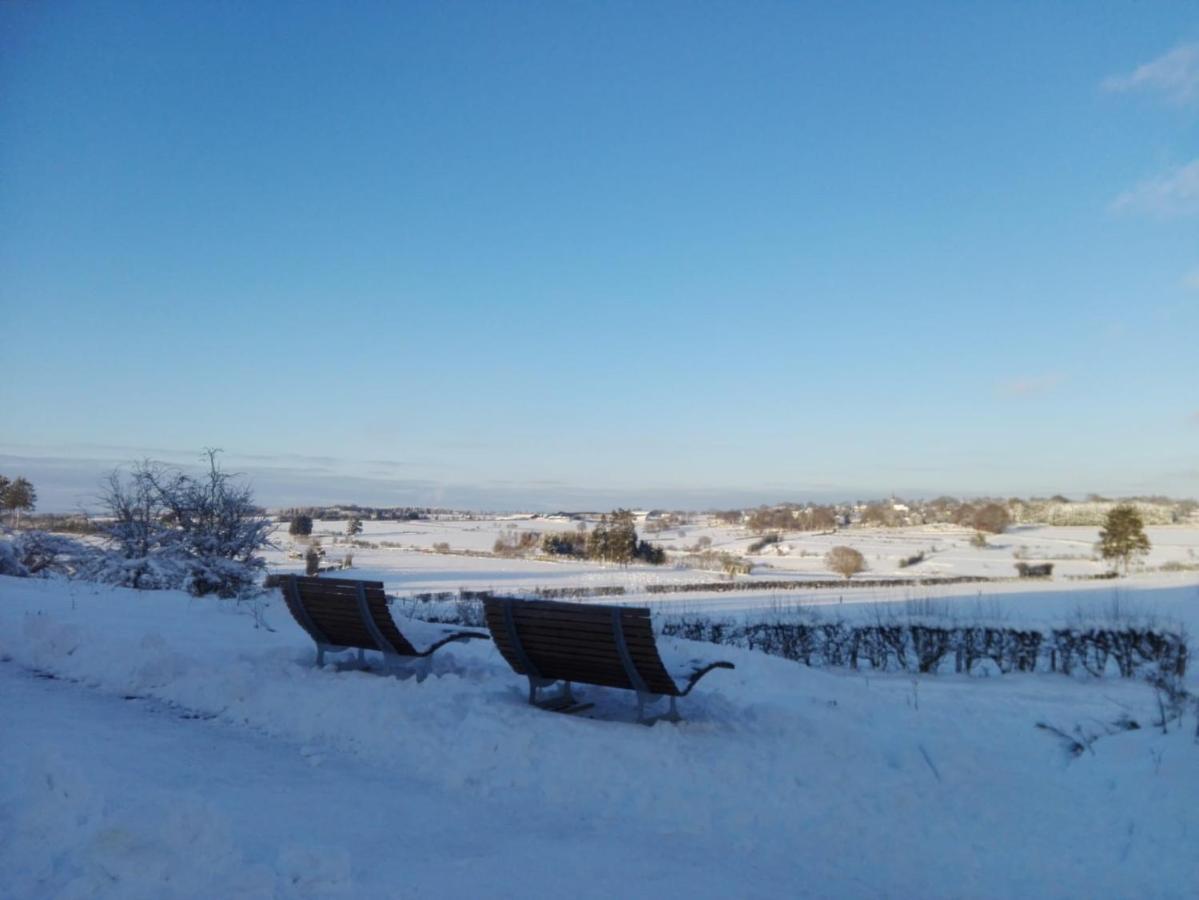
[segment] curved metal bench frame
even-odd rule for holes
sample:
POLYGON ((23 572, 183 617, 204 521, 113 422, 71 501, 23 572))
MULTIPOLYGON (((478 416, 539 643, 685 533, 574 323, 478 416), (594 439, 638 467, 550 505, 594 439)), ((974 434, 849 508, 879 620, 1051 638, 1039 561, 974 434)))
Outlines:
POLYGON ((371 609, 366 590, 368 583, 382 590, 382 583, 343 579, 323 579, 289 575, 284 577, 281 585, 285 601, 294 618, 313 640, 317 649, 316 666, 323 666, 326 653, 338 653, 357 650, 357 667, 368 668, 364 651, 371 650, 381 652, 385 670, 402 677, 417 676, 418 680, 424 680, 430 670, 431 654, 450 642, 489 638, 485 633, 469 631, 452 632, 423 650, 419 650, 406 639, 394 618, 388 615, 391 626, 407 646, 398 648, 384 634, 371 609), (357 644, 342 644, 332 641, 316 623, 305 605, 301 587, 302 583, 331 583, 354 586, 354 605, 360 621, 375 646, 364 646, 357 644))
MULTIPOLYGON (((660 719, 680 721, 676 698, 687 695, 704 675, 717 668, 736 668, 730 661, 714 661, 700 665, 689 675, 686 684, 680 687, 674 676, 665 670, 655 644, 653 653, 670 683, 671 691, 653 690, 633 657, 625 632, 624 614, 630 612, 649 617, 649 609, 581 604, 586 608, 609 617, 616 661, 624 672, 631 690, 637 694, 637 720, 648 725, 660 719), (667 712, 658 716, 646 716, 646 708, 664 700, 669 704, 667 712)), ((526 651, 513 611, 525 604, 538 608, 555 608, 553 601, 532 601, 506 597, 490 597, 484 599, 485 606, 498 607, 502 629, 502 644, 491 615, 487 616, 488 626, 502 653, 516 672, 526 677, 529 685, 528 700, 530 704, 555 711, 575 712, 584 708, 572 690, 575 683, 588 683, 582 672, 574 679, 546 677, 526 651), (559 686, 556 692, 540 693, 554 686, 559 686)), ((564 604, 556 607, 578 609, 580 604, 564 604)))

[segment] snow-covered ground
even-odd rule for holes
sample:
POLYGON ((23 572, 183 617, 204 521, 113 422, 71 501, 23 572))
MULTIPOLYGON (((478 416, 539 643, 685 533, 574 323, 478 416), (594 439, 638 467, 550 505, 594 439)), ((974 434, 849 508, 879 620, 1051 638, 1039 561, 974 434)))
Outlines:
MULTIPOLYGON (((555 715, 526 706, 522 684, 487 641, 452 646, 436 654, 433 676, 421 683, 314 666, 312 646, 277 601, 263 611, 268 631, 234 603, 60 581, 0 578, 0 893, 11 897, 381 896, 934 897, 1193 897, 1199 881, 1199 756, 1193 715, 1167 735, 1153 727, 1157 699, 1145 683, 1038 675, 921 677, 822 672, 747 651, 698 645, 684 648, 731 658, 738 669, 712 673, 682 705, 684 724, 632 725, 632 698, 625 692, 588 689, 597 706, 584 716, 555 715), (1040 724, 1101 736, 1078 757, 1040 724), (1143 727, 1125 732, 1113 723, 1132 719, 1143 727)), ((1125 603, 1184 601, 1185 584, 1126 594, 1125 603)))
MULTIPOLYGON (((1015 577, 1015 562, 1053 562, 1055 582, 1072 583, 1068 577, 1096 575, 1110 568, 1094 553, 1099 529, 1086 527, 1014 526, 1002 535, 989 536, 985 549, 970 545, 974 530, 939 525, 904 528, 851 528, 832 533, 788 532, 781 542, 750 555, 747 548, 758 538, 739 526, 687 525, 651 535, 640 525, 638 534, 680 555, 706 537, 712 549, 748 557, 755 565, 749 581, 836 577, 825 567, 824 556, 833 545, 848 545, 862 552, 869 568, 861 578, 933 578, 950 576, 1015 577), (925 560, 903 568, 900 562, 923 552, 925 560)), ((450 590, 462 587, 550 587, 611 584, 637 590, 648 584, 720 580, 720 573, 676 566, 618 566, 575 560, 505 558, 489 556, 497 538, 506 531, 547 533, 576 530, 577 523, 563 517, 459 519, 401 522, 366 521, 359 539, 375 547, 348 547, 344 521, 316 521, 313 536, 320 539, 330 563, 352 552, 355 568, 380 573, 390 590, 450 590), (450 554, 432 552, 436 544, 449 544, 450 554)), ((1153 549, 1138 567, 1140 574, 1159 574, 1164 566, 1199 573, 1199 526, 1163 526, 1145 528, 1153 549)), ((279 548, 267 554, 271 567, 285 571, 302 568, 302 560, 286 556, 305 547, 280 528, 275 535, 279 548)))
MULTIPOLYGON (((725 582, 721 574, 678 566, 610 565, 583 560, 558 561, 542 558, 505 558, 489 555, 496 538, 507 529, 542 532, 574 530, 571 520, 542 517, 402 522, 365 522, 361 539, 375 547, 348 546, 344 521, 317 522, 314 533, 326 550, 326 564, 352 554, 353 566, 338 575, 382 581, 389 593, 402 594, 484 588, 516 593, 543 589, 620 586, 628 593, 608 601, 646 605, 663 614, 772 615, 801 607, 836 606, 838 615, 873 615, 879 604, 926 601, 976 618, 1001 619, 1012 615, 1041 624, 1063 624, 1078 615, 1110 618, 1112 613, 1134 612, 1199 632, 1199 527, 1147 528, 1153 549, 1133 576, 1112 581, 1077 580, 1065 576, 1099 574, 1109 566, 1091 559, 1098 529, 1078 527, 1019 527, 991 539, 988 549, 970 546, 971 531, 943 526, 892 529, 854 528, 831 534, 789 533, 784 542, 789 556, 777 557, 769 550, 752 558, 760 562, 753 575, 736 579, 745 587, 760 581, 830 579, 822 557, 832 545, 847 544, 863 551, 872 570, 862 577, 907 578, 912 584, 885 588, 857 587, 789 590, 741 589, 731 592, 646 593, 649 586, 725 582), (1032 562, 1054 561, 1055 577, 1049 580, 1009 580, 1015 573, 1013 552, 1032 562), (993 584, 919 585, 917 579, 962 575, 1003 578, 993 584), (926 562, 900 569, 897 562, 924 550, 926 562), (448 543, 452 550, 469 552, 434 553, 430 550, 435 543, 448 543), (1184 567, 1179 571, 1162 571, 1169 562, 1184 567)), ((742 553, 754 537, 738 526, 699 525, 650 536, 672 550, 693 545, 701 537, 710 538, 713 548, 742 553)), ((266 554, 272 572, 302 571, 303 560, 289 557, 307 546, 279 529, 274 537, 279 547, 266 554)))

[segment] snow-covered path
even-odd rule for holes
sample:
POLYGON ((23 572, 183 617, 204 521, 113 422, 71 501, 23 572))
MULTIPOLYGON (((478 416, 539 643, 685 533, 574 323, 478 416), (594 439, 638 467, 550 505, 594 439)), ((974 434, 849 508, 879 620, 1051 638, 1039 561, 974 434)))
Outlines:
POLYGON ((657 896, 784 896, 793 888, 773 869, 711 866, 712 853, 726 850, 654 832, 630 820, 615 832, 546 808, 437 792, 393 769, 368 765, 350 755, 288 744, 149 700, 110 697, 69 682, 36 677, 11 665, 0 665, 0 703, 6 726, 0 740, 0 835, 0 867, 21 896, 101 895, 126 897, 275 896, 315 897, 353 895, 427 897, 619 896, 630 891, 657 896))

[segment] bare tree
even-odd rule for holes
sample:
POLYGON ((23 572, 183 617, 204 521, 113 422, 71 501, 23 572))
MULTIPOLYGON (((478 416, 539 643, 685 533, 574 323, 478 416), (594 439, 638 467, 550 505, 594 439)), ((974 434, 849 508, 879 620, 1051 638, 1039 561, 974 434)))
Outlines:
POLYGON ((1011 520, 1008 510, 1004 505, 997 503, 988 503, 975 511, 972 518, 973 527, 980 532, 987 532, 1000 535, 1010 524, 1011 520))
POLYGON ((198 478, 147 460, 133 467, 127 481, 118 469, 110 474, 100 494, 111 520, 104 531, 114 552, 100 563, 94 577, 109 582, 144 588, 181 587, 196 595, 213 594, 232 598, 251 592, 265 563, 256 553, 270 543, 271 521, 254 505, 250 488, 219 468, 217 450, 206 450, 208 471, 198 478))
POLYGON ((842 575, 848 580, 855 574, 866 570, 867 566, 863 555, 855 549, 847 546, 835 546, 829 550, 825 557, 825 563, 827 568, 842 575))
POLYGON ((831 507, 827 506, 816 506, 807 511, 806 517, 808 526, 811 530, 826 531, 835 530, 837 523, 836 511, 831 507))
POLYGON ((170 530, 165 522, 166 510, 155 482, 162 477, 161 467, 148 459, 134 465, 127 481, 119 469, 114 469, 107 477, 101 489, 100 500, 106 511, 108 520, 102 529, 112 552, 109 558, 101 560, 102 570, 94 574, 101 579, 137 588, 159 588, 173 586, 160 579, 161 567, 155 565, 155 558, 164 555, 170 542, 170 530))

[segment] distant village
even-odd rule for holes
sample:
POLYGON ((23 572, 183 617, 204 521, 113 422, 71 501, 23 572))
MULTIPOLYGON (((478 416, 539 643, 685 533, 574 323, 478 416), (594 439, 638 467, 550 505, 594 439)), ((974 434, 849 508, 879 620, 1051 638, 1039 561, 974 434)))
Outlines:
MULTIPOLYGON (((1062 496, 1022 498, 957 498, 944 495, 930 500, 890 497, 885 499, 839 504, 784 503, 741 509, 694 511, 643 509, 633 511, 637 520, 649 533, 713 519, 729 525, 742 525, 754 531, 779 530, 828 530, 851 527, 905 527, 940 524, 972 527, 981 509, 1000 505, 1006 512, 1011 525, 1034 524, 1061 526, 1100 526, 1110 510, 1120 503, 1135 505, 1145 525, 1199 524, 1199 501, 1158 496, 1113 498, 1092 494, 1078 501, 1062 496)), ((384 521, 495 519, 496 514, 429 507, 374 507, 350 504, 298 507, 268 511, 282 523, 298 515, 333 521, 354 519, 384 521)), ((541 519, 585 521, 597 518, 607 510, 509 514, 510 519, 541 519)))

